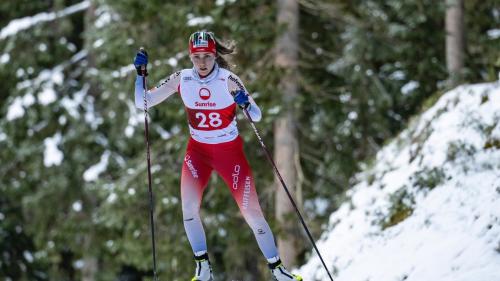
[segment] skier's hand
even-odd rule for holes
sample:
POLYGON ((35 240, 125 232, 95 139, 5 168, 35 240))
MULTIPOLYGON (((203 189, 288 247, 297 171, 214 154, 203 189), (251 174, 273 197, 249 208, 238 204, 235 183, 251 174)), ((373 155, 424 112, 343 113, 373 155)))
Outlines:
POLYGON ((234 92, 233 91, 234 101, 241 107, 239 108, 244 108, 246 109, 249 105, 250 104, 248 96, 245 92, 244 90, 238 90, 234 92))
POLYGON ((137 71, 138 75, 143 75, 143 70, 146 77, 148 73, 147 74, 148 55, 146 51, 142 48, 137 52, 137 53, 134 59, 134 65, 137 71))

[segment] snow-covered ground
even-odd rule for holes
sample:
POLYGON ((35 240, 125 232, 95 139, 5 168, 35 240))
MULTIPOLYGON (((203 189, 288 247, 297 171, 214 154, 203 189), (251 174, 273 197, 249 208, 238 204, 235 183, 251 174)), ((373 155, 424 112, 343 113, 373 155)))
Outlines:
MULTIPOLYGON (((336 281, 500 281, 500 82, 461 86, 443 95, 434 106, 412 121, 409 127, 379 152, 373 167, 367 167, 358 175, 359 183, 348 192, 350 200, 342 205, 330 218, 330 231, 322 236, 317 244, 336 281)), ((297 270, 308 281, 329 280, 316 254, 312 253, 308 263, 297 270)))

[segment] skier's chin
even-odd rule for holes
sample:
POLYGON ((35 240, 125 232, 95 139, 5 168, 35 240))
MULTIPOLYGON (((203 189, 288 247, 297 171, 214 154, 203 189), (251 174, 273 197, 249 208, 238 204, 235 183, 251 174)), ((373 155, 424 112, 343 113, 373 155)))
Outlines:
POLYGON ((207 75, 209 72, 208 68, 199 68, 198 70, 199 74, 203 75, 207 75))

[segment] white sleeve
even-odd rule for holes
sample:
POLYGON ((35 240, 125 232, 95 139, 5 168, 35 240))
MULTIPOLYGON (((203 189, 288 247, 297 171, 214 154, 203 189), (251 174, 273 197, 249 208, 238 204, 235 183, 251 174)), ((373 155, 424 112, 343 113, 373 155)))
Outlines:
MULTIPOLYGON (((146 97, 148 109, 160 103, 177 91, 180 79, 180 71, 178 71, 169 76, 167 79, 154 88, 146 92, 146 97)), ((143 76, 137 75, 135 83, 135 104, 137 108, 144 109, 144 99, 143 76)))
POLYGON ((250 105, 247 107, 247 111, 249 114, 253 122, 258 122, 261 120, 262 116, 261 111, 257 104, 255 102, 252 97, 249 96, 250 105))
POLYGON ((247 108, 247 112, 249 113, 250 117, 254 122, 258 122, 261 120, 262 116, 261 111, 259 107, 246 89, 239 77, 237 76, 233 73, 231 73, 228 78, 228 88, 230 92, 232 92, 238 90, 244 90, 248 95, 250 104, 247 108))

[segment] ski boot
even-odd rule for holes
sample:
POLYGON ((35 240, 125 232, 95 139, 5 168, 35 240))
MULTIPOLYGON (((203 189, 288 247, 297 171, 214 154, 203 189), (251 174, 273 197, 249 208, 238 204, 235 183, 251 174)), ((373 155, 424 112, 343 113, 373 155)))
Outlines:
POLYGON ((214 281, 213 277, 212 270, 208 255, 207 253, 203 254, 204 255, 194 257, 196 264, 196 269, 195 276, 190 280, 193 281, 214 281))
POLYGON ((284 266, 281 261, 282 260, 279 260, 273 263, 269 263, 268 265, 271 270, 272 276, 273 274, 273 279, 277 281, 303 281, 302 277, 298 275, 290 273, 284 266))

